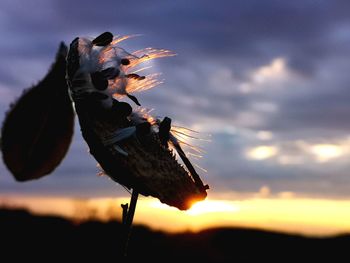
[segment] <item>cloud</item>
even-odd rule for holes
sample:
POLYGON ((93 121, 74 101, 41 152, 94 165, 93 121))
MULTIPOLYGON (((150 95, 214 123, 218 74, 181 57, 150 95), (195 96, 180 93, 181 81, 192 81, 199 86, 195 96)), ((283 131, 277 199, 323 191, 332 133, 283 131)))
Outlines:
POLYGON ((257 196, 261 198, 266 198, 270 196, 271 194, 271 189, 266 185, 263 186, 259 189, 258 194, 257 196))
POLYGON ((264 146, 258 146, 248 150, 246 154, 248 158, 255 160, 263 160, 268 159, 274 156, 278 153, 278 148, 274 146, 268 146, 262 145, 264 146))
POLYGON ((256 135, 258 139, 264 141, 268 141, 272 139, 273 139, 273 133, 269 131, 265 131, 261 130, 263 131, 258 131, 256 135))
MULTIPOLYGON (((108 0, 99 2, 88 0, 83 4, 76 1, 59 0, 35 0, 35 9, 30 2, 3 0, 0 4, 1 33, 4 40, 0 44, 1 55, 0 74, 0 110, 4 114, 8 104, 26 88, 38 81, 45 73, 52 61, 59 42, 63 40, 68 43, 78 35, 95 35, 107 30, 121 34, 145 34, 122 44, 130 51, 147 46, 167 48, 175 51, 179 56, 156 61, 152 70, 163 72, 164 84, 149 92, 136 94, 144 105, 154 109, 157 115, 172 117, 174 123, 212 134, 212 142, 204 145, 208 153, 199 163, 209 171, 202 176, 211 186, 213 192, 236 190, 242 192, 255 190, 265 185, 277 192, 301 192, 313 194, 349 194, 350 179, 346 176, 349 167, 346 161, 348 156, 346 139, 350 126, 349 62, 350 18, 348 14, 350 3, 346 1, 305 1, 299 0, 288 3, 274 0, 262 1, 224 1, 214 5, 212 1, 153 1, 149 4, 139 0, 125 3, 108 0), (268 147, 266 158, 259 161, 247 157, 247 151, 255 149, 258 153, 262 146, 268 147), (328 154, 336 151, 331 147, 340 147, 341 154, 328 154), (302 148, 299 143, 303 141, 307 148, 302 148)), ((93 192, 96 187, 102 192, 113 193, 115 186, 95 178, 95 161, 84 151, 85 144, 76 128, 77 135, 67 158, 50 179, 31 184, 27 188, 37 191, 64 191, 72 193, 84 190, 93 192)), ((0 191, 26 189, 12 182, 5 168, 1 167, 0 171, 3 182, 0 191)))

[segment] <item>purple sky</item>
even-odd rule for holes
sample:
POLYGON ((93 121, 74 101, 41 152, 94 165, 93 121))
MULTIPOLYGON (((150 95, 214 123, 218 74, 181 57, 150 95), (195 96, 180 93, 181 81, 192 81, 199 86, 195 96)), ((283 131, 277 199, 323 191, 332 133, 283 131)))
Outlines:
MULTIPOLYGON (((269 0, 263 1, 151 1, 93 1, 41 0, 26 1, 16 0, 1 0, 0 5, 0 56, 0 121, 11 103, 24 89, 35 83, 43 77, 52 61, 60 41, 69 42, 77 36, 95 36, 104 31, 110 31, 116 34, 142 34, 143 36, 123 42, 121 46, 131 51, 150 46, 171 49, 179 55, 155 61, 153 70, 162 72, 165 83, 155 89, 137 95, 142 104, 154 110, 159 115, 172 117, 174 123, 194 128, 204 133, 211 133, 211 143, 199 143, 207 152, 199 164, 209 171, 202 174, 203 180, 210 185, 212 194, 234 191, 242 193, 259 191, 262 186, 268 187, 272 193, 290 191, 302 195, 330 197, 350 197, 350 89, 350 15, 350 1, 326 1, 306 0, 286 1, 269 0)), ((107 195, 111 196, 125 194, 124 190, 107 179, 96 177, 96 162, 88 153, 77 126, 74 141, 66 158, 53 175, 41 180, 28 183, 17 184, 1 162, 0 167, 0 193, 22 193, 49 194, 85 197, 107 195)))

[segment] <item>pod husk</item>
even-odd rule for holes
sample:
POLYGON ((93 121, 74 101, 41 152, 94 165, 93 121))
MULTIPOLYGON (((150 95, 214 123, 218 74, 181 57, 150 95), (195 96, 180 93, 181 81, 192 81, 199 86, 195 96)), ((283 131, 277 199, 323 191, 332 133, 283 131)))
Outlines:
POLYGON ((4 162, 17 181, 25 181, 39 178, 49 174, 59 165, 66 154, 71 143, 74 129, 74 112, 72 103, 69 97, 67 84, 65 79, 67 47, 61 43, 54 63, 45 78, 36 85, 24 92, 16 102, 12 104, 4 120, 1 132, 1 148, 4 162))
MULTIPOLYGON (((189 172, 185 170, 183 166, 178 163, 173 152, 162 144, 157 133, 151 133, 142 137, 132 136, 117 143, 105 145, 103 143, 104 138, 114 137, 113 136, 117 130, 127 127, 129 124, 115 118, 107 112, 101 113, 82 100, 78 100, 74 102, 81 128, 82 134, 89 146, 90 152, 99 163, 106 173, 109 176, 115 181, 130 189, 132 188, 143 195, 156 197, 162 202, 175 207, 181 210, 186 210, 196 201, 203 200, 207 195, 205 186, 200 187, 195 182, 189 172), (119 152, 116 147, 122 148, 127 154, 127 157, 119 152)), ((79 68, 79 54, 78 49, 79 41, 78 38, 72 42, 67 60, 67 71, 69 86, 74 91, 74 78, 85 79, 87 85, 92 85, 89 77, 77 72, 79 68)))

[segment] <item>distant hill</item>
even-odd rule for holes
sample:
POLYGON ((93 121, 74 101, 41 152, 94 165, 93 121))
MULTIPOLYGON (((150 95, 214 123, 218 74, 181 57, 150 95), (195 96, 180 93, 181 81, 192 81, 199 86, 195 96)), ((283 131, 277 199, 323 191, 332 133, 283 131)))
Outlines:
MULTIPOLYGON (((171 234, 163 232, 156 232, 144 226, 134 226, 129 246, 129 256, 127 262, 247 262, 247 260, 259 260, 259 262, 316 262, 320 260, 326 260, 332 262, 348 261, 349 254, 350 236, 340 236, 329 238, 313 238, 249 229, 225 228, 216 228, 194 233, 171 234)), ((16 210, 0 209, 0 262, 15 262, 18 258, 30 262, 81 262, 85 261, 92 262, 123 262, 119 257, 120 247, 119 241, 121 236, 122 226, 119 222, 104 222, 91 221, 78 224, 59 217, 32 215, 24 210, 16 210), (9 257, 10 260, 2 260, 9 257)))

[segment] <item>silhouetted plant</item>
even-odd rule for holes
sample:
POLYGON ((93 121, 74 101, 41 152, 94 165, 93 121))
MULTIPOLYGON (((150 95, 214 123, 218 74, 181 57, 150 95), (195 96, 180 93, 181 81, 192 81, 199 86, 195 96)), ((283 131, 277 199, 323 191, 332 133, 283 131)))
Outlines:
MULTIPOLYGON (((185 211, 195 202, 206 198, 208 186, 203 183, 181 146, 183 142, 180 137, 188 135, 189 130, 172 127, 170 118, 166 117, 162 119, 154 116, 147 109, 139 107, 133 108, 130 104, 117 100, 126 96, 137 105, 142 106, 133 93, 147 90, 159 84, 158 74, 139 76, 140 69, 135 68, 141 63, 152 59, 175 55, 166 49, 147 48, 130 53, 120 47, 118 43, 132 36, 115 37, 108 31, 93 39, 78 37, 72 41, 68 54, 66 46, 62 43, 56 57, 56 61, 47 75, 43 80, 23 94, 11 108, 6 117, 2 129, 2 150, 5 163, 18 182, 39 178, 52 172, 59 164, 66 154, 72 138, 74 123, 74 112, 77 113, 83 137, 89 146, 90 152, 98 162, 103 172, 112 179, 131 191, 131 200, 129 205, 123 205, 124 245, 126 251, 137 200, 139 194, 156 197, 162 202, 185 211)), ((94 210, 88 210, 88 216, 96 216, 94 210)))

